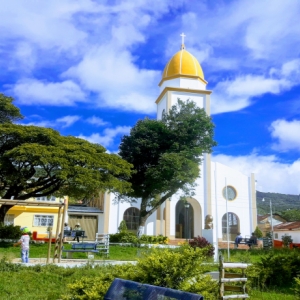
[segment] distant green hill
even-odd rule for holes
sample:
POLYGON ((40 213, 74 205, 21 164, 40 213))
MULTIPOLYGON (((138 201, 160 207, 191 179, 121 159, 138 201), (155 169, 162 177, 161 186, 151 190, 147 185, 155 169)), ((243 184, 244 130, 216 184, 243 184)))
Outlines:
POLYGON ((300 209, 300 195, 278 194, 280 193, 266 193, 257 191, 256 193, 257 207, 257 213, 260 214, 265 214, 270 212, 270 203, 269 199, 271 199, 272 203, 272 209, 273 213, 278 213, 286 211, 288 209, 300 209), (263 202, 262 200, 264 197, 265 201, 263 202))

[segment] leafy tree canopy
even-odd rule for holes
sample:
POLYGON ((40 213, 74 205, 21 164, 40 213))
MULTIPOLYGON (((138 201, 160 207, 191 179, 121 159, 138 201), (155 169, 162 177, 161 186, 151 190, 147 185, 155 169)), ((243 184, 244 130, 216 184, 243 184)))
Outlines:
POLYGON ((5 96, 4 94, 0 93, 0 124, 7 123, 11 123, 18 120, 23 119, 23 117, 20 112, 19 108, 18 108, 12 104, 13 100, 13 98, 5 96))
POLYGON ((300 221, 300 209, 289 209, 283 212, 281 212, 281 216, 289 222, 298 221, 300 221))
MULTIPOLYGON (((119 157, 118 155, 106 153, 106 149, 100 145, 92 144, 87 141, 71 136, 62 136, 56 131, 52 129, 33 126, 25 126, 5 123, 0 126, 0 196, 5 199, 9 199, 14 195, 14 199, 23 200, 33 197, 38 197, 50 195, 54 195, 59 196, 68 195, 72 197, 83 198, 88 197, 100 191, 113 191, 123 193, 130 191, 130 183, 127 181, 131 174, 131 165, 119 157)), ((10 207, 6 205, 2 205, 0 209, 0 222, 3 222, 5 214, 10 207)))
POLYGON ((169 112, 163 116, 161 121, 146 119, 138 121, 136 125, 131 129, 130 135, 123 137, 120 145, 120 156, 133 165, 136 172, 130 179, 132 186, 132 191, 126 195, 128 202, 141 197, 140 224, 143 226, 148 216, 152 214, 156 208, 180 189, 187 193, 192 190, 195 181, 200 173, 199 164, 201 164, 203 153, 211 153, 212 149, 216 144, 213 138, 213 132, 214 126, 209 116, 192 101, 183 102, 179 99, 177 105, 173 106, 169 112))

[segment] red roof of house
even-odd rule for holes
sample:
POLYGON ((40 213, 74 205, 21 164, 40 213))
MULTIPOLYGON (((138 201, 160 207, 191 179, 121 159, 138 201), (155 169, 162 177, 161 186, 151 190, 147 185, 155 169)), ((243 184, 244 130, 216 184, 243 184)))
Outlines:
POLYGON ((279 224, 275 226, 274 225, 274 230, 295 230, 300 229, 300 221, 295 221, 293 222, 286 222, 279 224))

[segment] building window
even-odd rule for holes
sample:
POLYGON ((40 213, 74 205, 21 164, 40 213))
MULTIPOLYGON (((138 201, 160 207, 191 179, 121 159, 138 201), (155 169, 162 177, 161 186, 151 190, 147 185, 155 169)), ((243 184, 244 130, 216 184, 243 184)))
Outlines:
POLYGON ((139 209, 132 207, 130 208, 129 208, 124 212, 123 219, 126 223, 127 229, 130 230, 137 230, 139 225, 139 217, 140 213, 139 209))
POLYGON ((237 193, 234 187, 230 186, 227 186, 227 198, 226 195, 226 187, 224 187, 222 193, 224 198, 229 200, 233 200, 237 197, 237 193))
POLYGON ((45 215, 34 215, 34 219, 33 226, 40 226, 53 227, 54 217, 55 216, 45 215))
POLYGON ((56 197, 52 196, 44 196, 42 197, 36 197, 35 200, 38 201, 56 201, 56 197))
POLYGON ((165 113, 165 109, 163 109, 161 117, 162 120, 163 118, 164 117, 166 112, 165 113))
POLYGON ((6 214, 4 220, 4 225, 14 225, 14 215, 12 214, 6 214))
POLYGON ((278 239, 278 233, 275 233, 275 238, 278 239))
POLYGON ((224 214, 222 218, 222 240, 227 240, 227 236, 228 236, 230 241, 234 241, 236 236, 239 231, 239 219, 237 215, 231 212, 229 212, 228 215, 228 234, 227 231, 227 214, 224 214))

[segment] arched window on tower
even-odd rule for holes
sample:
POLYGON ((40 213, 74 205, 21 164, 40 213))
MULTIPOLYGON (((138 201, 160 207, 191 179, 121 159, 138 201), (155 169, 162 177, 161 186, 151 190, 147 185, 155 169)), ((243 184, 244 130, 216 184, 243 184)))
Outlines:
POLYGON ((162 120, 166 112, 165 113, 165 109, 163 109, 161 116, 161 120, 162 120))
POLYGON ((124 212, 123 219, 126 223, 127 229, 130 230, 137 230, 139 226, 139 219, 140 213, 139 209, 138 209, 134 207, 130 207, 124 212))
MULTIPOLYGON (((237 215, 231 212, 229 212, 228 215, 228 227, 229 241, 234 241, 236 236, 239 231, 240 224, 239 219, 237 215)), ((225 241, 227 241, 227 214, 224 214, 222 218, 222 239, 225 241)))

